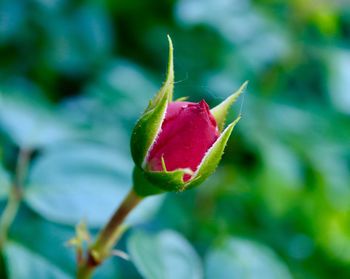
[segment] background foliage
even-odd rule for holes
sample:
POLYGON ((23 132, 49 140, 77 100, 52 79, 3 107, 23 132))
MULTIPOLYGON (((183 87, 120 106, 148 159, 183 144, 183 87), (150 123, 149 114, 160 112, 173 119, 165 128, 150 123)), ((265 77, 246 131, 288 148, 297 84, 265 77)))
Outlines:
MULTIPOLYGON (((151 97, 158 89, 164 76, 167 56, 166 33, 172 36, 175 48, 176 97, 187 96, 195 102, 204 98, 212 105, 217 104, 236 89, 245 79, 250 82, 243 106, 243 118, 233 133, 222 163, 216 174, 199 188, 188 192, 151 198, 127 220, 132 227, 123 238, 119 248, 129 253, 131 261, 113 258, 98 271, 95 278, 204 278, 208 279, 261 278, 350 278, 350 8, 348 1, 294 0, 200 0, 134 1, 0 0, 0 211, 4 209, 19 170, 24 172, 21 204, 1 253, 0 277, 13 279, 46 278, 73 278, 75 270, 74 252, 63 244, 74 235, 74 225, 85 218, 92 233, 104 223, 130 186, 132 163, 129 154, 129 140, 131 128, 151 97), (16 170, 17 159, 30 152, 29 159, 16 170)), ((231 116, 236 116, 240 108, 237 104, 231 116)))

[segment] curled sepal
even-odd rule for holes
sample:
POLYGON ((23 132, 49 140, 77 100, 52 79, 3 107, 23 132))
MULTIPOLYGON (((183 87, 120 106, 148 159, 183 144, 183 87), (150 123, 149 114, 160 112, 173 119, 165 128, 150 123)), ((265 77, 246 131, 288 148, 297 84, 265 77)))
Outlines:
POLYGON ((172 100, 174 79, 173 62, 173 46, 170 38, 168 35, 169 45, 169 59, 166 79, 160 90, 149 104, 147 108, 136 124, 131 137, 131 153, 136 166, 143 168, 145 163, 148 152, 155 141, 161 129, 161 127, 165 114, 168 103, 172 100))
POLYGON ((184 175, 193 174, 192 170, 186 169, 177 169, 173 171, 152 172, 154 171, 146 172, 145 171, 146 178, 152 183, 156 185, 165 191, 173 191, 177 192, 182 191, 186 188, 185 186, 186 184, 183 179, 184 175))
POLYGON ((249 81, 245 81, 237 91, 227 98, 225 100, 215 107, 211 109, 211 113, 214 117, 215 118, 220 131, 222 131, 226 120, 227 114, 230 108, 233 104, 244 91, 247 86, 248 82, 249 81))
POLYGON ((220 161, 224 151, 225 147, 230 136, 235 126, 238 122, 242 116, 238 116, 222 133, 215 143, 213 145, 207 152, 197 170, 192 178, 185 186, 186 190, 194 187, 200 184, 214 172, 218 165, 220 161))

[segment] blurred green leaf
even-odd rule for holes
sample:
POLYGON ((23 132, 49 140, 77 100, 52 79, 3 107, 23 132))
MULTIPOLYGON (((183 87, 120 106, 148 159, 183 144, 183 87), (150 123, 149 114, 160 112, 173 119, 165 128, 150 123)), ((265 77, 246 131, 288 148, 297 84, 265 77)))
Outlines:
POLYGON ((27 97, 24 92, 31 89, 24 87, 20 89, 12 88, 0 89, 0 130, 8 134, 16 144, 23 148, 34 148, 45 145, 52 144, 61 140, 71 137, 73 134, 72 130, 55 111, 55 109, 49 106, 45 101, 40 98, 36 98, 33 94, 28 93, 27 97))
POLYGON ((191 246, 190 243, 177 233, 172 231, 164 231, 156 235, 149 235, 143 232, 138 231, 133 233, 128 240, 128 250, 132 260, 143 277, 147 279, 198 279, 202 278, 202 269, 201 262, 195 251, 191 246))
POLYGON ((313 165, 319 174, 320 183, 324 184, 324 189, 327 199, 327 201, 331 203, 333 207, 341 212, 345 210, 350 210, 350 206, 349 202, 350 198, 350 190, 349 186, 350 176, 350 168, 344 155, 343 150, 338 149, 333 146, 328 146, 324 144, 320 146, 314 146, 315 152, 310 153, 310 158, 313 162, 313 165))
POLYGON ((5 0, 0 2, 0 45, 6 43, 11 40, 15 39, 16 35, 20 35, 21 28, 23 23, 26 18, 26 15, 24 9, 24 3, 20 1, 13 1, 5 0))
POLYGON ((71 279, 74 277, 65 273, 57 267, 51 263, 45 258, 37 254, 33 251, 29 250, 25 247, 20 245, 13 242, 11 242, 6 245, 5 254, 6 259, 8 263, 8 267, 9 279, 50 279, 48 278, 57 279, 71 279))
POLYGON ((145 109, 150 99, 156 94, 159 89, 161 82, 157 85, 151 75, 146 71, 136 64, 126 60, 110 60, 95 81, 88 85, 86 89, 86 94, 99 99, 111 109, 112 104, 117 105, 117 109, 112 111, 117 113, 125 119, 132 117, 134 119, 140 115, 145 109), (134 106, 129 106, 131 102, 134 106))
MULTIPOLYGON (((44 52, 46 59, 52 68, 67 75, 75 76, 88 73, 92 70, 94 65, 97 65, 109 57, 112 46, 113 32, 106 11, 95 6, 84 5, 70 14, 60 15, 56 16, 49 25, 42 22, 48 37, 48 44, 44 52)), ((47 17, 37 19, 41 21, 47 20, 47 17)))
MULTIPOLYGON (((66 245, 67 241, 75 234, 74 228, 70 226, 61 225, 47 221, 35 213, 31 211, 23 205, 10 231, 10 238, 12 243, 33 254, 40 258, 44 259, 57 269, 73 278, 75 277, 76 268, 75 251, 66 245)), ((103 269, 99 269, 93 279, 115 279, 119 278, 119 268, 118 263, 114 257, 105 262, 103 269)), ((12 257, 8 262, 8 266, 14 266, 17 264, 16 257, 12 257)), ((20 277, 14 277, 17 279, 23 279, 20 277)), ((30 278, 37 278, 35 275, 30 278)), ((55 277, 47 277, 50 278, 57 278, 55 277)))
POLYGON ((206 271, 206 278, 227 279, 239 279, 243 278, 250 279, 291 279, 292 277, 286 266, 271 249, 255 242, 243 239, 231 238, 226 240, 217 247, 210 251, 206 258, 206 263, 205 267, 206 271))
POLYGON ((258 190, 265 199, 266 207, 270 209, 278 215, 288 212, 290 208, 300 197, 303 190, 302 169, 301 163, 294 152, 287 146, 281 144, 272 139, 265 138, 260 143, 263 163, 264 167, 260 174, 262 175, 257 178, 261 181, 261 185, 258 190))
POLYGON ((176 11, 177 18, 180 23, 186 25, 194 25, 205 24, 209 26, 219 33, 223 38, 233 45, 238 45, 242 47, 232 52, 232 46, 228 48, 228 53, 227 65, 233 65, 239 71, 250 69, 254 71, 260 71, 272 62, 277 60, 287 55, 290 50, 288 37, 284 31, 276 22, 272 21, 247 1, 233 1, 219 0, 214 2, 209 0, 204 1, 198 0, 182 0, 177 4, 176 11))
MULTIPOLYGON (((74 229, 75 228, 56 224, 45 220, 34 212, 30 211, 27 207, 22 205, 14 222, 10 229, 9 234, 10 242, 23 248, 35 254, 44 259, 64 272, 62 273, 73 275, 75 272, 75 255, 73 250, 65 246, 65 244, 74 234, 74 229)), ((15 265, 16 259, 12 257, 12 262, 7 263, 10 265, 15 265)))
POLYGON ((338 50, 331 52, 329 59, 329 63, 331 68, 330 75, 330 80, 328 88, 330 98, 333 103, 338 110, 345 113, 349 115, 350 113, 350 96, 349 92, 350 84, 350 55, 348 50, 342 49, 338 50))
MULTIPOLYGON (((131 187, 132 162, 112 148, 97 143, 72 142, 59 145, 46 150, 44 154, 35 161, 29 176, 29 185, 25 193, 25 200, 29 206, 46 218, 56 222, 73 225, 84 219, 90 227, 100 227, 106 222, 131 187)), ((144 200, 140 206, 126 219, 129 224, 144 222, 153 215, 163 201, 163 195, 144 200)))

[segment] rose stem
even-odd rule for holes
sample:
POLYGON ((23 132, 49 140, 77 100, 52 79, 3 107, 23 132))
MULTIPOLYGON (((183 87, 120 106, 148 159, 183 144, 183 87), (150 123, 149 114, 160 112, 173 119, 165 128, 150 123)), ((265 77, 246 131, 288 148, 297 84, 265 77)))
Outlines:
POLYGON ((89 247, 87 257, 83 263, 78 267, 78 271, 77 278, 82 279, 87 279, 91 277, 96 267, 102 263, 111 253, 112 249, 120 237, 124 230, 122 224, 125 219, 132 209, 136 207, 142 199, 142 197, 138 196, 133 189, 132 189, 124 199, 120 206, 117 209, 108 222, 98 235, 94 243, 89 247))
POLYGON ((10 189, 8 201, 0 219, 0 248, 2 248, 7 238, 8 231, 15 218, 21 201, 22 195, 22 190, 25 178, 27 174, 28 165, 30 158, 31 154, 31 150, 27 149, 20 149, 18 156, 16 165, 16 169, 14 179, 12 185, 10 189))

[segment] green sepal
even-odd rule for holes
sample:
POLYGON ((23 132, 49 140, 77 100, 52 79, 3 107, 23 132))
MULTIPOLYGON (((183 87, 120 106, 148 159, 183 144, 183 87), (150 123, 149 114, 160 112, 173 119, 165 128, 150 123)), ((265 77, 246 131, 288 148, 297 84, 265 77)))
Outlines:
POLYGON ((152 183, 146 178, 145 173, 143 170, 135 166, 133 172, 133 186, 134 190, 139 196, 144 197, 164 193, 164 190, 163 190, 152 183))
POLYGON ((216 169, 222 157, 225 147, 233 129, 240 119, 240 116, 228 126, 209 150, 204 157, 198 169, 187 183, 183 181, 183 176, 186 174, 191 174, 191 170, 183 169, 179 169, 172 171, 167 171, 165 166, 163 166, 163 171, 148 171, 135 167, 133 176, 134 182, 134 188, 137 194, 143 197, 171 191, 178 192, 190 189, 198 185, 208 178, 216 169))
POLYGON ((154 143, 159 132, 164 118, 168 102, 166 98, 163 98, 159 104, 152 109, 143 114, 136 124, 132 133, 131 140, 131 151, 133 159, 136 165, 141 168, 143 167, 145 159, 146 159, 148 152, 152 145, 154 143))
POLYGON ((150 102, 146 110, 147 111, 154 108, 154 107, 158 105, 165 96, 167 98, 168 102, 171 102, 173 98, 174 82, 174 76, 173 55, 173 45, 171 39, 169 35, 167 35, 169 45, 168 64, 166 78, 161 88, 155 96, 150 102))
POLYGON ((170 191, 178 192, 182 191, 186 188, 186 184, 183 179, 184 174, 192 174, 194 173, 190 170, 186 169, 177 169, 173 171, 147 171, 146 170, 145 175, 150 182, 156 185, 165 191, 169 192, 170 191))
POLYGON ((147 108, 135 125, 131 138, 131 153, 136 166, 143 168, 145 164, 145 162, 148 152, 155 141, 160 130, 165 114, 168 103, 172 100, 174 79, 173 62, 173 46, 170 38, 168 35, 169 45, 169 59, 166 79, 161 88, 154 98, 150 102, 147 108))
POLYGON ((220 136, 210 149, 208 150, 201 163, 194 175, 192 179, 185 185, 185 190, 190 189, 200 184, 206 179, 214 172, 218 165, 224 152, 225 147, 230 136, 235 126, 238 122, 242 116, 238 116, 222 133, 220 136))
POLYGON ((230 108, 233 104, 244 91, 247 86, 248 82, 249 81, 245 81, 237 91, 227 98, 225 100, 215 107, 211 109, 211 113, 214 117, 215 118, 220 131, 222 131, 224 127, 227 115, 230 108))

